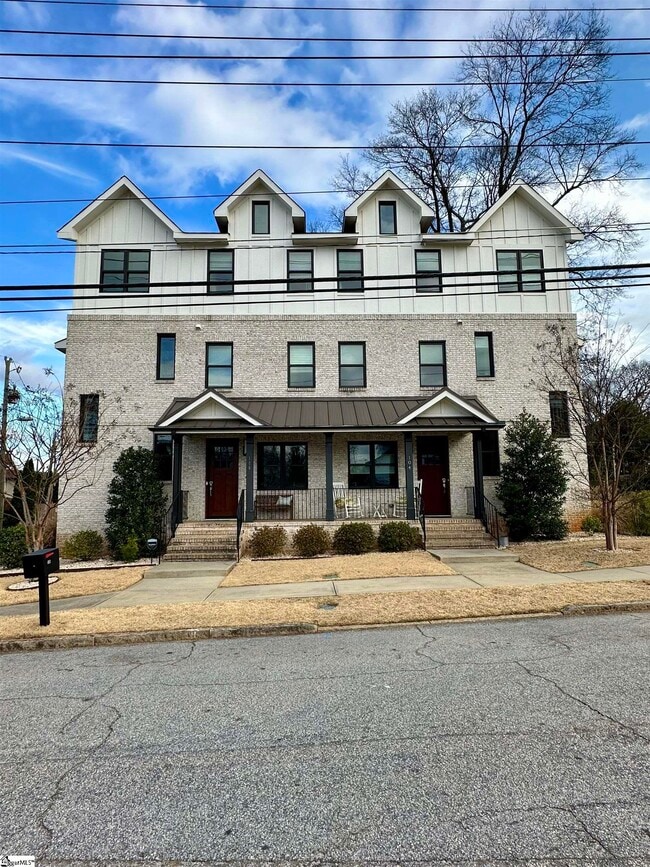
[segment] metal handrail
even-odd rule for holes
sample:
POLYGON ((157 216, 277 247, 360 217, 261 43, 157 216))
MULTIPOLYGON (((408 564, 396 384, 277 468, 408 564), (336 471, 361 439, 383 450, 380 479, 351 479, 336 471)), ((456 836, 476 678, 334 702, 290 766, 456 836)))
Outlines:
POLYGON ((418 489, 416 487, 415 492, 417 511, 417 516, 421 527, 423 539, 423 547, 426 552, 427 547, 426 520, 423 505, 423 499, 418 489))
POLYGON ((238 502, 237 513, 236 512, 237 522, 236 540, 237 550, 237 559, 239 562, 240 556, 241 533, 244 521, 245 511, 245 489, 242 489, 238 502))
POLYGON ((507 525, 504 516, 490 500, 483 496, 480 506, 480 517, 489 535, 497 542, 497 546, 501 547, 501 539, 508 535, 507 525))
POLYGON ((177 527, 182 521, 182 511, 183 497, 185 492, 180 490, 172 500, 161 522, 159 553, 159 558, 166 553, 167 547, 174 535, 177 527))

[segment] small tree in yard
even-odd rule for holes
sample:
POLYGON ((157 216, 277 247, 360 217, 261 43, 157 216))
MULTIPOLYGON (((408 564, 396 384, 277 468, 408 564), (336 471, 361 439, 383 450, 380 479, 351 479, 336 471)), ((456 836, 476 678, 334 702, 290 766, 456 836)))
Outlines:
POLYGON ((118 457, 113 466, 114 476, 109 487, 106 517, 106 535, 113 555, 120 558, 124 549, 134 537, 137 542, 138 552, 144 556, 147 552, 146 539, 153 537, 158 537, 165 510, 165 501, 163 485, 159 478, 156 458, 152 451, 142 447, 129 447, 118 457))
POLYGON ((561 539, 566 535, 567 525, 563 517, 563 507, 568 481, 566 467, 558 444, 552 435, 549 426, 524 410, 506 427, 504 455, 501 478, 497 486, 497 493, 502 503, 511 538, 516 541, 527 539, 561 539))

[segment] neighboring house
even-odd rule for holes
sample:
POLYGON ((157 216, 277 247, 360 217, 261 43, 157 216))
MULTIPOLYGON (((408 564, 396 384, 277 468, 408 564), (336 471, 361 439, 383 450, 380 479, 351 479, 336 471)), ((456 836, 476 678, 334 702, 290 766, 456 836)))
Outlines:
POLYGON ((16 475, 15 471, 11 468, 7 468, 5 471, 4 488, 4 498, 10 501, 13 496, 16 479, 16 475))
MULTIPOLYGON (((243 491, 246 520, 340 520, 353 517, 415 519, 420 508, 427 516, 471 520, 482 515, 484 493, 492 501, 499 471, 502 427, 525 407, 550 423, 569 451, 572 444, 564 388, 544 394, 534 385, 539 349, 549 324, 560 323, 570 336, 576 330, 565 273, 567 245, 583 238, 579 230, 528 185, 517 184, 464 234, 430 233, 434 211, 389 171, 346 209, 341 232, 307 233, 305 211, 262 171, 257 171, 214 210, 218 232, 183 232, 126 177, 119 180, 60 230, 58 236, 77 243, 74 304, 62 350, 66 352, 66 387, 82 405, 81 438, 102 439, 97 403, 125 390, 121 423, 133 426, 133 442, 154 449, 175 504, 184 499, 184 517, 193 522, 234 518, 243 491)), ((63 536, 83 528, 103 529, 109 471, 59 510, 59 531, 63 536)))

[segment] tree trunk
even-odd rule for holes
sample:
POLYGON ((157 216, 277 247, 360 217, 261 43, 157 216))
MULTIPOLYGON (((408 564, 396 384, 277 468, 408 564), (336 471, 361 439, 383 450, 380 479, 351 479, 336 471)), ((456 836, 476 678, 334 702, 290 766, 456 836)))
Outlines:
POLYGON ((613 552, 617 550, 617 521, 615 511, 611 503, 607 501, 603 503, 603 518, 606 541, 606 549, 613 552))

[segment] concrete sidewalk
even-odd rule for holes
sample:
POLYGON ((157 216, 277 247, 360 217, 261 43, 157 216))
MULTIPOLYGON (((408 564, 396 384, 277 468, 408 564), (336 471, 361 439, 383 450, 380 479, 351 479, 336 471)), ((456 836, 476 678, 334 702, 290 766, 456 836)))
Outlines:
MULTIPOLYGON (((358 579, 340 579, 264 585, 221 587, 221 583, 235 564, 231 561, 193 562, 175 562, 163 563, 149 570, 141 581, 124 590, 109 594, 53 600, 51 604, 53 610, 88 608, 114 608, 158 604, 173 604, 197 602, 275 598, 289 598, 430 590, 474 589, 506 586, 551 585, 570 582, 635 581, 650 579, 650 566, 599 569, 564 573, 549 573, 520 563, 516 555, 507 551, 467 549, 447 549, 433 552, 433 556, 450 565, 458 574, 445 576, 398 577, 358 579)), ((0 607, 0 616, 38 613, 37 602, 0 607)))

